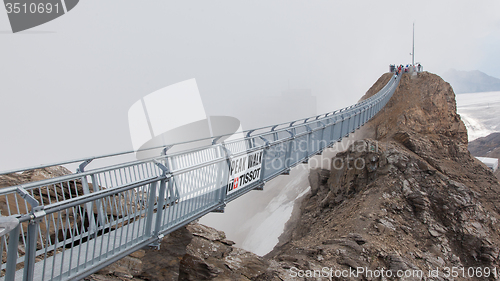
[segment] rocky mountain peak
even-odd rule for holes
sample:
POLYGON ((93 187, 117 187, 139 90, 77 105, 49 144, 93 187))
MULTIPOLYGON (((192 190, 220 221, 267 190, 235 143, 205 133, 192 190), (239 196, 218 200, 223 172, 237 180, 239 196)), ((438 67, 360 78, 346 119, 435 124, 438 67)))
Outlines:
POLYGON ((71 174, 71 171, 70 171, 64 167, 60 166, 54 166, 50 167, 47 167, 39 169, 30 170, 20 173, 15 173, 3 175, 0 176, 0 188, 5 187, 13 186, 25 183, 38 181, 71 174))
MULTIPOLYGON (((438 276, 430 280, 447 280, 445 267, 466 269, 470 267, 492 268, 498 265, 498 252, 500 244, 499 228, 496 223, 500 218, 497 206, 500 193, 500 185, 491 172, 471 156, 467 149, 467 131, 456 111, 455 96, 449 84, 436 75, 424 72, 415 77, 404 74, 396 91, 386 107, 363 128, 368 139, 356 141, 346 151, 339 153, 333 158, 330 171, 312 170, 310 176, 311 196, 303 201, 301 209, 302 214, 294 230, 290 241, 272 252, 272 258, 280 263, 276 270, 282 278, 289 276, 291 266, 305 273, 324 268, 331 268, 335 270, 375 269, 420 271, 427 279, 431 270, 440 268, 438 276)), ((391 78, 391 74, 384 74, 374 85, 363 98, 368 97, 379 90, 391 78)), ((459 276, 454 280, 470 280, 469 276, 459 276)), ((423 280, 412 275, 408 280, 423 280)), ((364 274, 351 280, 361 280, 364 274)))
POLYGON ((455 95, 450 85, 442 80, 439 76, 427 72, 419 73, 418 78, 413 78, 409 75, 403 75, 398 88, 386 107, 369 125, 376 126, 376 139, 387 139, 402 132, 413 133, 432 138, 440 136, 448 137, 458 144, 463 145, 467 145, 467 130, 456 111, 456 106, 455 95))

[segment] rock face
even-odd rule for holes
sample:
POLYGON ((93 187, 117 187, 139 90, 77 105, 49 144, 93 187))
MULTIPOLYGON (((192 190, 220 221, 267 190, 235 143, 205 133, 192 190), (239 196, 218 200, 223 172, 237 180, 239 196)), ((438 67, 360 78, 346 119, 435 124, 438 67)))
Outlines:
POLYGON ((0 177, 0 188, 8 187, 30 182, 38 181, 66 175, 71 174, 69 170, 61 166, 52 166, 54 167, 49 167, 27 171, 22 173, 17 173, 2 175, 0 177))
MULTIPOLYGON (((14 186, 31 182, 39 181, 71 174, 69 170, 61 166, 53 166, 44 168, 31 170, 20 173, 16 173, 3 175, 0 176, 0 188, 14 186)), ((83 195, 83 188, 80 180, 76 180, 68 183, 63 184, 64 188, 48 188, 35 189, 33 192, 34 198, 39 202, 44 202, 45 204, 49 204, 49 196, 52 202, 56 202, 56 197, 60 200, 63 198, 70 198, 70 196, 83 195)), ((5 216, 9 216, 9 207, 12 214, 17 214, 18 212, 17 207, 20 213, 28 213, 25 207, 30 205, 25 204, 21 197, 14 194, 8 194, 10 195, 0 197, 0 213, 5 216), (21 201, 17 201, 19 204, 16 203, 16 199, 21 201)), ((55 226, 51 224, 49 227, 48 232, 51 237, 52 241, 54 241, 54 237, 57 235, 60 241, 64 239, 64 232, 61 230, 56 234, 55 226)), ((42 236, 46 236, 47 230, 45 224, 41 224, 40 227, 42 236)), ((24 246, 20 246, 19 254, 24 254, 24 246)), ((83 224, 80 218, 75 221, 79 224, 83 224)), ((61 218, 66 219, 66 214, 62 213, 61 218)), ((24 222, 24 230, 27 231, 27 224, 24 222)), ((40 249, 42 244, 37 244, 40 249)), ((57 220, 57 214, 53 216, 57 220)))
MULTIPOLYGON (((310 174, 311 196, 303 201, 301 217, 289 242, 272 252, 273 267, 284 280, 293 278, 298 270, 317 270, 318 276, 324 267, 341 270, 364 268, 373 270, 380 269, 407 272, 411 277, 404 280, 448 280, 445 267, 456 267, 467 271, 469 267, 493 268, 499 266, 500 230, 497 222, 500 218, 498 204, 500 196, 500 185, 492 173, 478 161, 472 157, 467 149, 467 131, 457 114, 453 90, 449 85, 436 75, 425 72, 413 79, 408 75, 404 75, 396 92, 386 107, 371 121, 365 126, 372 138, 355 142, 347 151, 338 154, 333 160, 331 171, 315 170, 310 174), (439 269, 438 277, 429 278, 429 270, 439 269), (424 275, 418 276, 418 269, 424 275)), ((388 75, 383 75, 364 98, 369 96, 383 86, 388 75)), ((359 280, 363 277, 369 280, 380 280, 361 273, 358 277, 339 278, 335 280, 359 280)), ((461 272, 455 280, 471 280, 461 272)))
POLYGON ((269 269, 270 265, 267 260, 254 254, 232 246, 234 242, 226 239, 224 233, 203 225, 194 222, 168 235, 163 239, 159 250, 153 249, 141 250, 86 278, 86 280, 276 280, 273 272, 269 269))
MULTIPOLYGON (((69 170, 61 166, 54 166, 40 169, 36 169, 23 172, 3 175, 0 175, 0 188, 14 186, 31 182, 39 181, 62 176, 72 174, 69 170)), ((51 188, 49 192, 45 187, 40 190, 34 189, 34 198, 40 202, 44 202, 45 204, 49 204, 48 196, 50 196, 54 203, 56 196, 60 201, 63 198, 70 198, 70 192, 72 196, 77 195, 84 195, 81 180, 78 180, 69 182, 69 189, 67 183, 63 184, 64 188, 56 188, 58 189, 51 188)), ((4 196, 0 200, 0 207, 1 213, 5 215, 8 214, 8 207, 4 196)), ((16 204, 13 196, 8 196, 9 203, 12 213, 17 213, 16 204)), ((21 213, 25 213, 26 212, 24 204, 20 204, 19 208, 21 213)), ((92 185, 90 184, 89 188, 92 192, 92 185)))
POLYGON ((254 254, 236 247, 230 247, 235 243, 225 239, 224 233, 203 225, 197 224, 191 224, 186 228, 193 236, 191 241, 186 248, 186 253, 183 257, 180 263, 179 276, 179 280, 204 280, 208 279, 245 280, 255 279, 262 275, 265 276, 267 272, 268 262, 254 254))

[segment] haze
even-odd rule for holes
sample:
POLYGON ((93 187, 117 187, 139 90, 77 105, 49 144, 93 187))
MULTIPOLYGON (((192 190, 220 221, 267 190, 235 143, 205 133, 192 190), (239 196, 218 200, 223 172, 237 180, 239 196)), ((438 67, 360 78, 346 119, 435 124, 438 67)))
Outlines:
POLYGON ((0 8, 0 120, 1 124, 0 171, 51 162, 132 149, 127 120, 127 111, 134 102, 157 89, 195 77, 208 115, 227 115, 239 118, 245 129, 271 124, 273 120, 259 118, 259 112, 279 105, 265 106, 269 96, 279 96, 285 89, 310 89, 317 98, 317 113, 328 112, 355 103, 391 63, 404 64, 411 63, 412 25, 415 21, 415 60, 423 65, 425 70, 440 74, 451 68, 462 70, 477 69, 500 78, 498 47, 500 43, 500 2, 494 0, 474 1, 304 1, 283 0, 247 1, 224 0, 176 1, 153 1, 83 0, 67 14, 53 21, 18 34, 12 34, 6 12, 0 8))

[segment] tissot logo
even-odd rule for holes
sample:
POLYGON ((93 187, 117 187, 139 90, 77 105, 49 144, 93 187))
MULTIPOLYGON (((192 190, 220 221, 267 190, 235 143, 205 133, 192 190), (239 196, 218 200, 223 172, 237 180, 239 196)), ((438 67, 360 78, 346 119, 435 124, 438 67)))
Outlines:
POLYGON ((78 4, 79 0, 4 0, 5 8, 7 12, 12 30, 14 33, 35 27, 55 19, 63 15, 71 10, 78 4))

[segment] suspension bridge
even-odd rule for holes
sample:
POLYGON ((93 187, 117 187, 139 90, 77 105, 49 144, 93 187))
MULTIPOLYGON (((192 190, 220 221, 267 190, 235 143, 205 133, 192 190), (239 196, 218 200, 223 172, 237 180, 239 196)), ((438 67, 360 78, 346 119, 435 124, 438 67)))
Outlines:
MULTIPOLYGON (((226 204, 252 190, 262 190, 267 182, 280 175, 289 174, 291 168, 308 160, 360 128, 381 110, 390 99, 398 85, 402 75, 395 75, 378 93, 354 105, 338 110, 309 118, 247 131, 240 138, 222 141, 222 136, 210 138, 211 145, 179 152, 169 153, 170 146, 164 147, 162 154, 151 158, 85 171, 85 166, 97 158, 114 157, 118 154, 83 159, 76 173, 63 176, 0 189, 0 226, 2 261, 0 265, 1 275, 0 280, 79 280, 146 246, 158 246, 163 236, 211 212, 223 212, 226 204)), ((55 165, 62 165, 70 162, 62 162, 55 165)))

